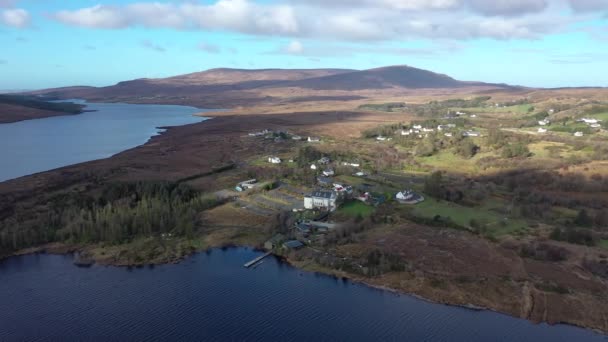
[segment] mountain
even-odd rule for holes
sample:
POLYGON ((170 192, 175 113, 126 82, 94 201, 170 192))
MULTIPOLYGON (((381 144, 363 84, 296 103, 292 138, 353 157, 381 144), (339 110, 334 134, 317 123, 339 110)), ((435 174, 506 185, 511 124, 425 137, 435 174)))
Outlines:
POLYGON ((319 90, 353 90, 376 89, 382 89, 395 87, 412 89, 431 88, 454 88, 475 85, 483 85, 483 83, 476 83, 457 81, 449 76, 407 66, 391 66, 360 71, 355 71, 321 77, 307 79, 291 82, 291 86, 319 90))
POLYGON ((509 86, 476 82, 467 82, 456 80, 448 76, 408 66, 392 66, 366 70, 332 69, 269 69, 253 70, 224 68, 159 79, 139 79, 121 82, 115 85, 106 87, 77 87, 49 89, 32 93, 63 98, 79 98, 102 101, 159 102, 189 104, 225 108, 269 101, 284 89, 301 88, 302 92, 295 90, 288 91, 290 97, 297 95, 322 97, 331 95, 326 91, 350 91, 379 90, 392 88, 401 89, 425 89, 477 87, 498 88, 510 88, 509 86))

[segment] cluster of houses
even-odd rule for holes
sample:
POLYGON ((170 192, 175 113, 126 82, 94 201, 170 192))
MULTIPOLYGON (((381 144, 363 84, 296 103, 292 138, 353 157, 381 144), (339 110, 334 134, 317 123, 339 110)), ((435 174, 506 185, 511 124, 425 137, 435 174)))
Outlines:
POLYGON ((280 142, 286 139, 291 139, 295 141, 299 141, 303 140, 303 137, 283 131, 276 131, 265 129, 264 130, 253 132, 248 133, 248 136, 253 137, 263 137, 266 139, 272 139, 276 142, 280 142))
MULTIPOLYGON (((429 133, 437 131, 438 132, 443 132, 443 135, 447 137, 453 137, 453 131, 457 126, 454 124, 445 124, 443 125, 438 125, 436 129, 434 128, 424 127, 421 125, 414 125, 409 129, 402 129, 400 133, 403 136, 415 136, 419 138, 425 138, 429 133)), ((480 137, 481 133, 477 131, 468 130, 461 133, 465 137, 480 137)))
POLYGON ((445 136, 449 137, 453 136, 451 132, 445 132, 447 130, 450 130, 456 128, 456 124, 448 124, 444 125, 438 125, 436 129, 434 128, 424 127, 421 125, 414 125, 409 129, 401 129, 401 136, 410 136, 414 135, 418 137, 418 138, 422 138, 429 133, 437 131, 440 132, 444 132, 445 136), (423 135, 424 132, 424 136, 423 135))
POLYGON ((583 122, 592 128, 600 128, 602 127, 600 123, 601 121, 601 120, 593 118, 584 118, 580 120, 579 121, 579 122, 583 122))

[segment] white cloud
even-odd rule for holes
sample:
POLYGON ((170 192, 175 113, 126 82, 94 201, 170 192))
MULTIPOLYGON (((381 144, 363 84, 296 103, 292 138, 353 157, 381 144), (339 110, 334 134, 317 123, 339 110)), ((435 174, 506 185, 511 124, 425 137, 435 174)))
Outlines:
POLYGON ((31 20, 30 15, 26 10, 22 9, 4 9, 0 14, 0 22, 6 25, 17 28, 24 28, 29 26, 31 20))
POLYGON ((468 0, 469 5, 472 9, 485 15, 494 16, 498 15, 509 16, 516 16, 524 14, 541 12, 549 6, 548 0, 494 0, 490 1, 486 0, 468 0))
POLYGON ((195 1, 141 2, 118 6, 97 6, 55 13, 51 17, 68 25, 91 28, 118 29, 129 27, 171 28, 182 30, 221 30, 259 36, 281 36, 296 40, 308 38, 330 40, 363 41, 404 40, 421 38, 436 39, 456 39, 461 40, 481 38, 502 39, 535 39, 561 30, 577 19, 576 15, 563 11, 568 2, 582 1, 587 3, 585 8, 589 8, 607 0, 382 0, 279 0, 261 3, 254 0, 216 0, 208 5, 195 1))
POLYGON ((263 5, 254 3, 248 0, 220 0, 213 4, 205 5, 191 2, 177 3, 136 3, 123 6, 107 6, 99 5, 92 7, 71 11, 66 10, 55 13, 52 17, 59 21, 69 25, 92 28, 115 29, 124 28, 129 26, 166 27, 180 29, 208 29, 227 30, 255 34, 297 34, 298 28, 293 8, 282 5, 263 5))
POLYGON ((575 12, 583 12, 604 11, 608 11, 608 0, 568 0, 571 7, 575 12))
POLYGON ((286 52, 289 54, 300 54, 304 52, 304 48, 303 44, 299 41, 296 40, 289 43, 285 48, 285 52, 286 52))
POLYGON ((120 8, 100 5, 95 5, 97 6, 71 11, 64 10, 54 14, 54 18, 66 24, 73 26, 110 29, 125 28, 130 24, 128 19, 123 12, 121 14, 120 8))

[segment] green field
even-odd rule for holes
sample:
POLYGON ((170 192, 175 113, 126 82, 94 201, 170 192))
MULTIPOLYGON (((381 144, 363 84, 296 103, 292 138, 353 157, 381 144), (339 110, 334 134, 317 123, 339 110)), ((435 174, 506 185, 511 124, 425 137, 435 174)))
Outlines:
POLYGON ((452 221, 461 226, 467 227, 471 226, 471 221, 474 220, 486 226, 487 230, 485 234, 495 237, 526 230, 527 225, 523 220, 515 219, 505 219, 504 216, 493 210, 505 206, 505 204, 499 201, 488 201, 481 207, 467 207, 444 201, 438 201, 434 199, 429 199, 417 205, 413 210, 414 215, 427 218, 433 218, 437 215, 444 217, 449 217, 452 221))
POLYGON ((598 246, 605 249, 608 249, 608 240, 601 240, 598 242, 598 246))
POLYGON ((369 206, 359 201, 350 201, 342 205, 338 211, 338 213, 346 215, 352 217, 356 217, 360 215, 362 217, 367 217, 371 215, 374 211, 374 207, 369 206))
POLYGON ((490 106, 484 107, 462 108, 450 108, 453 110, 458 110, 467 113, 511 113, 524 114, 529 113, 529 111, 532 106, 531 104, 523 104, 519 105, 504 107, 498 107, 490 106))

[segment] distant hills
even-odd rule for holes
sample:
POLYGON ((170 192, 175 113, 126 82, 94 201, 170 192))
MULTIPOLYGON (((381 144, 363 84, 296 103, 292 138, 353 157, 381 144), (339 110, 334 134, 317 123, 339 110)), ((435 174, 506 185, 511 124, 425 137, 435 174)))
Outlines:
POLYGON ((358 92, 369 90, 398 89, 447 89, 473 87, 496 88, 514 88, 507 85, 460 81, 445 75, 408 66, 392 66, 366 70, 336 69, 267 69, 253 70, 224 68, 159 79, 139 79, 121 82, 115 85, 106 87, 71 87, 42 90, 30 93, 61 98, 79 98, 103 101, 157 102, 161 99, 167 103, 192 103, 196 105, 226 106, 243 105, 267 101, 278 93, 286 89, 300 89, 308 95, 318 97, 330 94, 325 91, 358 92))
POLYGON ((80 114, 84 111, 84 105, 67 102, 62 102, 58 103, 45 101, 45 100, 36 96, 27 96, 15 94, 0 94, 0 123, 7 123, 43 117, 80 114))

